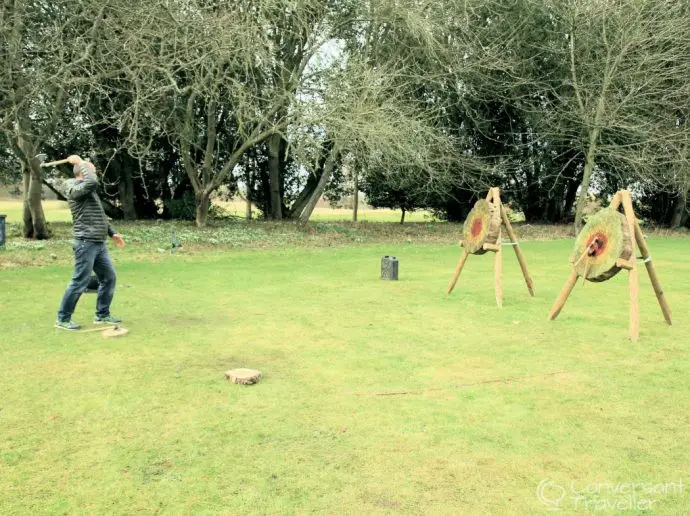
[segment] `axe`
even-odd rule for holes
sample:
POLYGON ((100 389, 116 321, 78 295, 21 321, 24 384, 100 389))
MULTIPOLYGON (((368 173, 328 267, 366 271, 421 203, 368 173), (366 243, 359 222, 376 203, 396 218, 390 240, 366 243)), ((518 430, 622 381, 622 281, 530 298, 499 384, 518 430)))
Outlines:
POLYGON ((50 162, 44 162, 47 158, 47 154, 39 154, 35 157, 40 163, 40 167, 43 168, 52 167, 60 165, 69 163, 68 159, 64 159, 50 162))

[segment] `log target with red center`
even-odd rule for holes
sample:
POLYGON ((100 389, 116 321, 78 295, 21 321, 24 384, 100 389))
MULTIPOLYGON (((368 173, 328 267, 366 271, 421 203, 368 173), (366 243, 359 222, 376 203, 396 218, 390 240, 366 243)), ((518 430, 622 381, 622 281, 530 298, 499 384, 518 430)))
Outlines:
POLYGON ((628 224, 625 215, 611 209, 604 209, 591 216, 577 238, 571 259, 577 273, 589 281, 596 282, 606 281, 616 275, 621 269, 617 264, 618 259, 629 260, 633 257, 633 244, 628 224))
POLYGON ((468 252, 474 254, 483 254, 487 251, 483 249, 484 243, 496 244, 500 233, 501 220, 499 207, 482 199, 476 202, 468 216, 463 227, 463 245, 468 252))

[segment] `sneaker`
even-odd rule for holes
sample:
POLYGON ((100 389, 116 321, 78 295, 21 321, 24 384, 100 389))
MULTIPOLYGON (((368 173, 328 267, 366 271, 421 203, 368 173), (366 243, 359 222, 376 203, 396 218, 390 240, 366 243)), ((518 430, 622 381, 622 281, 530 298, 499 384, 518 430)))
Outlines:
POLYGON ((104 317, 96 316, 94 319, 94 324, 117 324, 121 323, 121 319, 117 317, 112 315, 109 315, 104 317))
POLYGON ((54 327, 65 330, 74 331, 78 330, 82 327, 78 324, 77 324, 70 320, 68 321, 63 321, 57 320, 54 327))

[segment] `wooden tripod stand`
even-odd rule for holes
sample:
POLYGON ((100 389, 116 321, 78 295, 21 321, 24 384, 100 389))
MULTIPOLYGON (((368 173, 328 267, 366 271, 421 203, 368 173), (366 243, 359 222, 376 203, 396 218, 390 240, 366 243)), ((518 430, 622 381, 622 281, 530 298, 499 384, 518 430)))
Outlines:
POLYGON ((512 246, 515 252, 528 289, 531 296, 535 296, 534 284, 529 274, 526 261, 519 246, 517 237, 508 218, 506 210, 501 201, 499 188, 495 187, 490 189, 486 197, 486 201, 494 207, 500 218, 498 225, 498 236, 495 242, 486 242, 482 245, 481 252, 470 253, 465 245, 461 242, 464 248, 462 254, 445 293, 450 294, 454 288, 470 254, 482 254, 483 252, 490 251, 495 253, 495 271, 494 278, 496 301, 499 308, 503 307, 503 298, 502 275, 503 270, 502 259, 502 230, 501 225, 505 228, 510 240, 506 245, 512 246))
MULTIPOLYGON (((639 337, 639 275, 636 258, 635 247, 639 249, 642 261, 645 265, 658 301, 666 321, 670 325, 672 324, 671 311, 664 294, 641 229, 634 214, 631 193, 627 190, 621 190, 615 194, 609 207, 616 212, 622 206, 632 241, 633 254, 630 260, 617 259, 616 266, 629 271, 629 292, 630 298, 629 321, 629 333, 631 341, 637 341, 639 337)), ((549 314, 549 320, 554 320, 559 314, 576 284, 579 274, 574 266, 571 274, 555 302, 549 314)))

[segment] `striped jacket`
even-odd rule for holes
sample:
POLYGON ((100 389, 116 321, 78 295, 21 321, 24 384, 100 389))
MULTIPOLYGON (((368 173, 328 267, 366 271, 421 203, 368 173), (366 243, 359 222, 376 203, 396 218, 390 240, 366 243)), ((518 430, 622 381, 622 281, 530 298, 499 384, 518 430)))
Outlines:
POLYGON ((98 177, 82 164, 83 180, 76 179, 68 181, 66 195, 72 215, 75 239, 101 242, 106 240, 108 236, 112 237, 116 233, 109 222, 97 193, 98 177))

